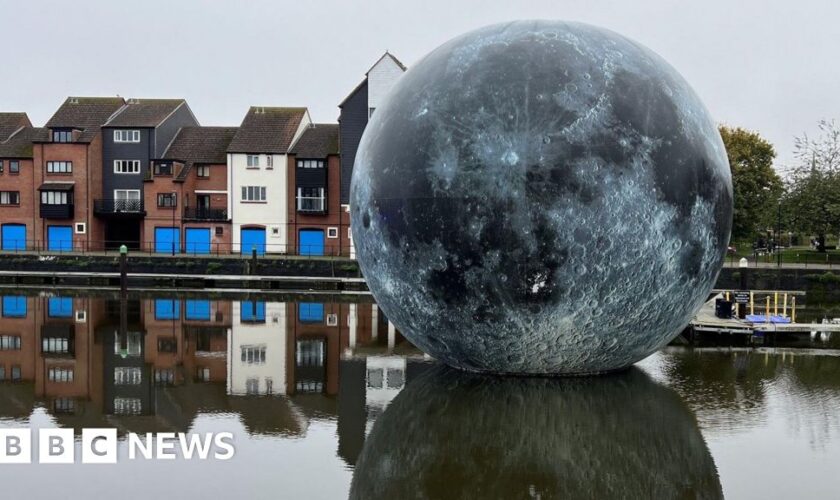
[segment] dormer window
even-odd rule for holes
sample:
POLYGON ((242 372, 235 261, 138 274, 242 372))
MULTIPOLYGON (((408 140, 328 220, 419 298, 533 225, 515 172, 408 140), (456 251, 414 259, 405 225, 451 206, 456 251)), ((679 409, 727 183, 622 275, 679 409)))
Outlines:
POLYGON ((114 130, 114 142, 119 143, 140 143, 140 130, 121 130, 114 130))
POLYGON ((157 176, 168 176, 172 175, 172 163, 156 163, 154 167, 154 174, 157 176))
POLYGON ((72 134, 72 130, 61 130, 54 129, 52 132, 52 142, 59 143, 69 143, 73 141, 72 134))

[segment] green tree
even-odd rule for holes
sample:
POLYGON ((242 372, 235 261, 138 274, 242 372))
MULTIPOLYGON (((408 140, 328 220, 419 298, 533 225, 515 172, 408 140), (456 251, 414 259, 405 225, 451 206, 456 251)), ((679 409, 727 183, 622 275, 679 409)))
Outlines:
POLYGON ((816 236, 819 251, 825 251, 825 239, 828 234, 836 231, 840 225, 840 130, 835 121, 819 121, 818 134, 814 139, 806 135, 796 138, 794 153, 797 162, 791 173, 784 201, 785 212, 794 227, 816 236))
POLYGON ((732 235, 732 241, 752 239, 760 232, 775 225, 775 216, 778 204, 783 191, 783 182, 773 167, 773 162, 776 155, 774 147, 757 133, 740 128, 732 128, 720 125, 719 130, 727 152, 732 176, 734 192, 734 209, 732 235))

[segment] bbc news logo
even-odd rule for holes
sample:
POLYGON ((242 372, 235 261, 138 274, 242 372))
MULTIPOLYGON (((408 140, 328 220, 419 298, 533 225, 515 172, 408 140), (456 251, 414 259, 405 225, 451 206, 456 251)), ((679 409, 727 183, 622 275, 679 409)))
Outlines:
MULTIPOLYGON (((177 458, 207 460, 230 460, 235 454, 232 433, 222 432, 220 433, 188 434, 182 433, 147 433, 143 435, 129 433, 126 437, 127 456, 129 460, 173 460, 177 458)), ((37 433, 37 464, 73 464, 80 459, 82 464, 113 464, 118 462, 118 438, 116 429, 102 428, 82 429, 80 452, 78 457, 73 429, 53 428, 40 428, 37 433)), ((33 463, 33 432, 29 429, 0 429, 0 464, 26 464, 33 463)))

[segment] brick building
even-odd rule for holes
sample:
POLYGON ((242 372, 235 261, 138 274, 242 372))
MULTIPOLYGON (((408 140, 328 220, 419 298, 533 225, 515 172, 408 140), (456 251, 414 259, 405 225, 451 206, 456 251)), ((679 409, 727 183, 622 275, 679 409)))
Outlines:
POLYGON ((147 236, 144 250, 167 253, 213 254, 230 252, 232 237, 230 219, 228 213, 228 175, 226 150, 238 129, 234 127, 182 127, 160 159, 152 159, 152 166, 145 177, 144 202, 146 213, 143 232, 147 236))
POLYGON ((342 209, 340 196, 341 180, 341 169, 339 157, 339 132, 337 124, 311 124, 291 149, 288 159, 288 244, 298 255, 349 255, 349 215, 342 209))
POLYGON ((37 213, 37 194, 32 157, 32 141, 34 136, 41 132, 32 126, 26 113, 0 113, 0 250, 21 250, 32 247, 37 213))

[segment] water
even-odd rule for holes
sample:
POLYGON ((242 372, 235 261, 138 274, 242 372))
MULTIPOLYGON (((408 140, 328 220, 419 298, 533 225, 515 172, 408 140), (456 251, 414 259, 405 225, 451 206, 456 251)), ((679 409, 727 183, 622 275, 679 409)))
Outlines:
POLYGON ((32 297, 3 298, 0 331, 0 354, 4 382, 0 383, 0 428, 75 428, 77 452, 81 453, 81 428, 116 428, 120 439, 116 465, 60 465, 0 465, 3 498, 169 498, 384 498, 840 498, 840 351, 832 349, 705 349, 667 348, 624 373, 604 377, 560 379, 486 377, 455 372, 434 363, 403 339, 371 303, 330 302, 312 295, 297 301, 273 302, 162 297, 129 299, 32 297), (128 459, 127 434, 232 432, 236 454, 231 460, 177 458, 173 460, 128 459))

